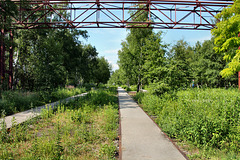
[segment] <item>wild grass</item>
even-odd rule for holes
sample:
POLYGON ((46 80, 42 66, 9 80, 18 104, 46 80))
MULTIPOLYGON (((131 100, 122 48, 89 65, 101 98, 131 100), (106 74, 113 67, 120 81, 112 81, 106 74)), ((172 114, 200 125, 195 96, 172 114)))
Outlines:
POLYGON ((160 97, 154 95, 141 93, 136 95, 136 99, 143 105, 143 109, 151 115, 158 116, 155 120, 165 133, 166 132, 171 137, 182 143, 185 149, 189 150, 189 157, 192 159, 240 159, 240 97, 239 99, 240 94, 238 90, 232 89, 228 90, 224 89, 191 89, 183 91, 179 91, 173 94, 164 94, 160 97))
POLYGON ((112 91, 107 90, 91 91, 88 96, 80 98, 65 105, 58 106, 57 110, 47 109, 42 111, 41 116, 21 125, 16 125, 7 133, 5 129, 1 130, 0 149, 0 159, 74 159, 116 159, 118 143, 117 139, 118 135, 118 109, 117 98, 115 94, 116 92, 111 87, 112 91))
POLYGON ((0 97, 0 110, 1 112, 5 111, 6 115, 10 115, 19 112, 23 111, 39 106, 43 105, 47 103, 56 101, 79 94, 86 92, 85 88, 75 88, 71 89, 63 88, 59 88, 52 91, 29 92, 15 91, 3 91, 0 97))
POLYGON ((127 91, 137 91, 137 85, 132 85, 128 87, 127 85, 122 85, 121 88, 125 89, 127 91))

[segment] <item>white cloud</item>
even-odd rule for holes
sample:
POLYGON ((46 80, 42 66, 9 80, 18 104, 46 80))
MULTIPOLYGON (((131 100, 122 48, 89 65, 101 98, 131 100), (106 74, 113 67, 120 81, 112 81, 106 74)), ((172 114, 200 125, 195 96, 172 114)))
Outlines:
POLYGON ((118 64, 112 64, 112 70, 114 71, 118 69, 119 69, 119 68, 118 64))
POLYGON ((204 42, 206 40, 210 40, 211 39, 211 35, 205 35, 207 36, 193 38, 189 39, 189 42, 192 43, 196 43, 197 41, 202 42, 204 42))
POLYGON ((118 57, 117 55, 110 55, 108 56, 104 56, 112 66, 112 70, 115 71, 117 69, 119 69, 119 67, 117 63, 118 57))
POLYGON ((104 54, 117 54, 119 52, 117 51, 121 49, 108 49, 110 50, 105 50, 101 52, 104 54))
POLYGON ((119 68, 118 64, 114 63, 110 61, 111 62, 109 62, 112 67, 112 70, 114 71, 118 69, 119 69, 119 68))

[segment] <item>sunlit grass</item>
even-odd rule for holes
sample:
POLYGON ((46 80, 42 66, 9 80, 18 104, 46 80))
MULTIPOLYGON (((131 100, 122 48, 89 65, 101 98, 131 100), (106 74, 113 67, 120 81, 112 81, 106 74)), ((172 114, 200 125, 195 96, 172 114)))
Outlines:
POLYGON ((83 97, 64 106, 59 106, 53 113, 53 110, 43 110, 41 116, 23 124, 13 127, 9 133, 2 130, 2 138, 0 142, 0 159, 116 159, 117 150, 118 144, 117 140, 118 134, 118 110, 117 97, 113 93, 113 91, 99 90, 101 91, 91 91, 90 95, 86 97, 83 97), (99 96, 104 94, 108 95, 104 97, 99 96), (92 99, 96 99, 93 102, 92 99))
POLYGON ((5 91, 1 94, 0 99, 0 111, 3 112, 4 110, 6 115, 11 115, 11 114, 27 110, 36 107, 43 105, 50 102, 54 102, 65 98, 80 94, 86 92, 85 88, 74 88, 70 89, 66 88, 59 88, 49 92, 45 91, 33 92, 12 91, 5 91))
POLYGON ((170 94, 164 94, 160 97, 155 95, 139 93, 134 98, 141 103, 144 110, 148 112, 148 114, 153 115, 156 117, 155 121, 162 129, 165 132, 172 138, 176 140, 184 148, 189 151, 188 156, 192 159, 240 159, 240 106, 240 92, 236 89, 232 89, 228 90, 224 89, 190 89, 188 90, 180 91, 170 94))

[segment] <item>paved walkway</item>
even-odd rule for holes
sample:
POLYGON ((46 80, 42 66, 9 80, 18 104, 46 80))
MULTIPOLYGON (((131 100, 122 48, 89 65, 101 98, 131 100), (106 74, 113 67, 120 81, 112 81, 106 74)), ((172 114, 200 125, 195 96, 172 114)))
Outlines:
POLYGON ((122 160, 184 160, 186 159, 180 152, 172 143, 168 138, 166 138, 160 129, 132 99, 122 88, 118 88, 119 98, 120 109, 121 119, 120 117, 121 122, 122 150, 122 160))
MULTIPOLYGON (((42 109, 45 109, 51 107, 49 106, 54 107, 55 107, 61 103, 64 103, 76 98, 79 97, 86 95, 88 93, 82 93, 84 94, 80 94, 75 96, 69 97, 65 99, 55 102, 48 104, 32 109, 22 112, 14 114, 15 115, 6 116, 5 119, 6 124, 7 128, 11 128, 12 126, 12 121, 13 117, 15 117, 16 123, 17 124, 23 123, 24 122, 39 115, 40 115, 42 109)), ((1 117, 0 121, 1 123, 3 119, 1 117)), ((1 130, 1 125, 0 128, 1 130)))

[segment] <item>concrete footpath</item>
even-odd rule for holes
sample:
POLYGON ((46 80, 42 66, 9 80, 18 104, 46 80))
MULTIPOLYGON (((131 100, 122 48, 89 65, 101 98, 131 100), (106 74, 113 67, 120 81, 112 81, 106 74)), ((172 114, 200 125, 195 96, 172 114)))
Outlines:
MULTIPOLYGON (((82 93, 84 94, 80 94, 75 96, 69 97, 65 99, 55 102, 38 107, 22 112, 14 114, 15 115, 6 116, 4 119, 6 123, 6 127, 9 128, 13 127, 12 126, 12 120, 14 116, 16 123, 14 124, 19 124, 24 122, 39 115, 40 115, 42 109, 45 109, 51 107, 53 108, 62 103, 65 103, 78 97, 84 96, 88 93, 82 93)), ((0 122, 1 123, 3 119, 1 117, 0 122)), ((1 125, 0 128, 1 130, 1 125)))
POLYGON ((122 88, 118 88, 119 98, 120 111, 121 117, 120 119, 121 123, 121 140, 122 156, 122 160, 184 160, 186 159, 168 138, 164 135, 160 129, 147 115, 133 100, 122 88))

